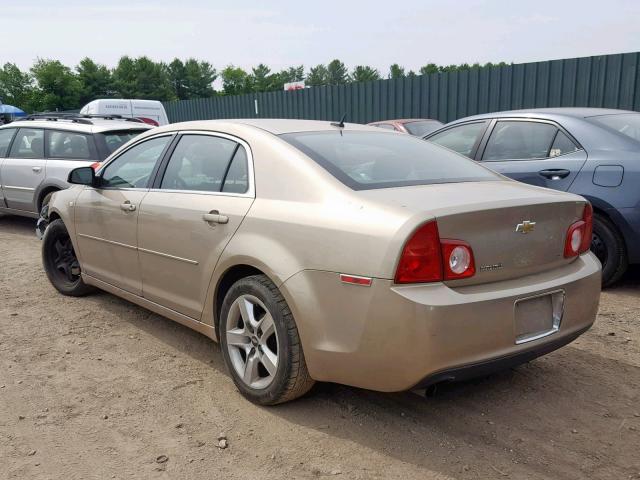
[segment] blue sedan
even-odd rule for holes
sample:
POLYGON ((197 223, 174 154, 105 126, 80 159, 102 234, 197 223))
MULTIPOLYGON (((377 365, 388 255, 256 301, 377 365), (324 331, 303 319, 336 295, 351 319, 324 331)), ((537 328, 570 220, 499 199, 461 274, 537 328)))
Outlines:
POLYGON ((592 203, 594 210, 594 228, 591 249, 603 264, 603 286, 611 285, 621 277, 630 264, 640 264, 640 113, 629 111, 593 108, 548 108, 490 113, 464 118, 450 123, 424 137, 428 141, 441 145, 475 160, 500 173, 519 181, 544 187, 580 194, 592 203))

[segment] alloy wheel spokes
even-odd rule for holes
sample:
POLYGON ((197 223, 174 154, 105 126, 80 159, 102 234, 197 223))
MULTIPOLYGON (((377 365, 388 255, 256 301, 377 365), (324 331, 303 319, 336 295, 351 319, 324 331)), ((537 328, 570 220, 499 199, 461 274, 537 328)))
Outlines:
POLYGON ((278 360, 278 339, 273 318, 264 305, 259 299, 250 295, 242 295, 235 301, 230 310, 226 327, 226 342, 232 365, 245 384, 253 388, 266 388, 272 381, 277 372, 278 360))

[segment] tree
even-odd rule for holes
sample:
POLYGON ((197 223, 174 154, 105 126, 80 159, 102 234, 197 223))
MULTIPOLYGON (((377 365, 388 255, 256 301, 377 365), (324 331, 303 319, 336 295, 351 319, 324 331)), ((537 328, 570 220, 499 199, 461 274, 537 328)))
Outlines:
POLYGON ((10 63, 6 63, 0 70, 0 99, 4 103, 10 104, 27 111, 33 111, 34 84, 32 76, 27 72, 22 72, 17 65, 10 63))
POLYGON ((284 84, 293 82, 302 81, 305 79, 304 71, 304 67, 301 65, 296 67, 290 67, 279 72, 271 75, 270 87, 272 91, 283 90, 284 84))
POLYGON ((223 84, 223 91, 225 95, 235 95, 250 92, 249 83, 249 76, 242 68, 229 65, 221 72, 221 76, 223 84))
POLYGON ((97 64, 91 59, 87 57, 82 59, 76 68, 77 76, 81 86, 80 99, 80 104, 83 105, 93 100, 100 98, 109 97, 113 95, 113 84, 111 72, 106 66, 97 64))
POLYGON ((388 77, 388 78, 392 79, 396 79, 401 78, 405 76, 405 69, 398 64, 394 64, 390 66, 390 69, 388 77))
POLYGON ((188 99, 209 97, 215 95, 215 91, 213 87, 213 83, 218 77, 216 69, 210 64, 204 61, 198 61, 190 57, 184 64, 185 72, 185 85, 188 99))
POLYGON ((186 84, 186 72, 184 63, 176 57, 172 62, 168 64, 167 69, 170 84, 174 94, 180 100, 189 99, 186 84))
POLYGON ((249 84, 252 91, 257 92, 262 92, 274 90, 272 83, 274 78, 269 67, 261 63, 256 67, 252 68, 252 74, 249 79, 249 84))
POLYGON ((348 71, 344 63, 337 59, 333 59, 327 66, 327 79, 329 85, 338 85, 348 83, 350 80, 349 76, 348 71))
POLYGON ((368 66, 362 66, 360 65, 355 67, 351 75, 352 81, 356 82, 360 82, 376 80, 380 80, 380 74, 378 70, 368 66))
POLYGON ((218 76, 216 70, 207 62, 201 62, 191 58, 184 63, 180 60, 176 58, 167 67, 167 72, 171 86, 175 97, 181 100, 187 99, 211 97, 216 94, 213 88, 213 83, 218 76))
POLYGON ((118 95, 124 98, 131 98, 152 99, 162 101, 174 100, 176 97, 171 84, 168 66, 161 62, 157 63, 145 56, 134 59, 124 55, 119 61, 117 66, 113 72, 113 77, 114 85, 118 95))
POLYGON ((39 91, 37 95, 38 99, 33 108, 40 110, 69 110, 78 108, 82 89, 81 83, 71 69, 60 62, 56 60, 38 59, 32 68, 31 71, 37 83, 39 91))
POLYGON ((439 71, 439 66, 433 63, 429 63, 421 67, 419 71, 420 75, 425 75, 429 74, 438 73, 439 71))
POLYGON ((320 64, 315 67, 311 68, 306 78, 306 86, 316 86, 327 85, 329 81, 329 75, 326 65, 320 64))

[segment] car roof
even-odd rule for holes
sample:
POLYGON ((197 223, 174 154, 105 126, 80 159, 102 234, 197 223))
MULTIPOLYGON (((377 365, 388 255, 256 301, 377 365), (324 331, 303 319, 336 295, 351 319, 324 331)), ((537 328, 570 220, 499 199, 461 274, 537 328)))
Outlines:
POLYGON ((480 114, 459 119, 450 123, 457 123, 465 121, 480 119, 487 119, 501 117, 527 118, 528 117, 547 118, 568 117, 581 119, 590 117, 606 115, 638 113, 633 111, 613 109, 577 107, 557 107, 555 108, 544 108, 526 109, 503 111, 480 114))
MULTIPOLYGON (((226 119, 224 120, 212 120, 194 121, 175 123, 156 128, 155 131, 160 132, 166 131, 199 130, 208 130, 215 131, 231 125, 251 127, 263 130, 276 135, 298 132, 329 131, 335 131, 337 127, 331 124, 340 121, 338 120, 333 122, 316 120, 280 119, 226 119)), ((378 128, 360 124, 350 123, 344 123, 344 130, 360 130, 380 132, 378 128)))
POLYGON ((87 133, 99 133, 111 131, 134 130, 147 130, 154 127, 141 122, 134 122, 122 120, 104 120, 103 119, 91 119, 91 124, 75 122, 71 120, 65 119, 48 120, 44 119, 24 120, 16 120, 9 124, 3 126, 3 128, 10 127, 38 128, 62 130, 73 131, 87 133))

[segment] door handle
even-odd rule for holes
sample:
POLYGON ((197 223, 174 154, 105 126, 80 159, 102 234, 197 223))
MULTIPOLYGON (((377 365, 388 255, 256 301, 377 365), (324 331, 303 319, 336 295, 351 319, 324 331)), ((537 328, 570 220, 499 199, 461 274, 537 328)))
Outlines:
POLYGON ((33 165, 32 170, 34 173, 38 173, 41 172, 42 168, 43 167, 34 166, 33 165))
POLYGON ((130 201, 126 201, 120 205, 121 210, 125 211, 126 212, 132 212, 136 210, 136 205, 131 203, 130 201))
POLYGON ((203 215, 203 220, 208 223, 228 224, 229 220, 229 217, 225 215, 220 214, 218 210, 213 210, 203 215))
POLYGON ((547 170, 542 170, 537 173, 551 180, 558 180, 567 177, 571 173, 570 170, 564 169, 545 169, 547 170))

